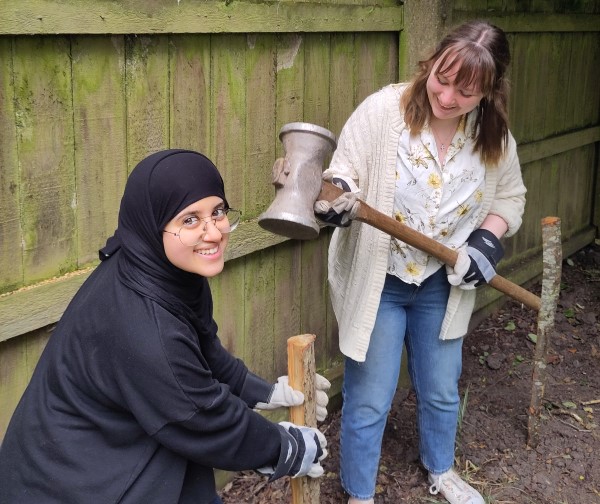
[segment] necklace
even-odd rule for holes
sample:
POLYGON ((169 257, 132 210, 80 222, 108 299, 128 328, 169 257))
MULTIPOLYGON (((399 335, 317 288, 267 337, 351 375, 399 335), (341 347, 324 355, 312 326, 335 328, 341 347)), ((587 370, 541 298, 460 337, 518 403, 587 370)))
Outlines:
POLYGON ((450 141, 451 141, 455 134, 457 129, 458 124, 450 133, 446 138, 445 140, 440 138, 439 134, 436 131, 433 127, 434 126, 430 126, 430 128, 436 141, 436 143, 441 151, 445 153, 446 150, 450 141))

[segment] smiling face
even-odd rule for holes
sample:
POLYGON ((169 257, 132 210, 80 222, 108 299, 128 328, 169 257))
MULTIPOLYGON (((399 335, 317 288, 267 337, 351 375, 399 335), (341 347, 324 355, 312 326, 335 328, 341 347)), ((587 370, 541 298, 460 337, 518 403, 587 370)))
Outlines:
POLYGON ((461 66, 459 61, 455 60, 445 65, 445 68, 439 68, 443 58, 442 55, 434 64, 427 80, 426 87, 429 101, 432 111, 434 117, 441 121, 455 119, 474 110, 479 104, 484 95, 479 89, 477 81, 473 79, 469 82, 457 82, 456 78, 459 72, 461 66))
POLYGON ((229 238, 229 233, 221 233, 218 226, 209 218, 220 214, 224 206, 224 201, 220 197, 211 196, 202 199, 188 206, 181 211, 165 226, 163 234, 163 244, 166 255, 171 263, 182 270, 200 275, 209 278, 219 274, 224 268, 224 254, 229 238), (196 233, 198 237, 191 241, 199 241, 196 245, 191 246, 183 244, 179 236, 182 227, 192 233, 196 233), (205 222, 199 222, 201 218, 205 222))

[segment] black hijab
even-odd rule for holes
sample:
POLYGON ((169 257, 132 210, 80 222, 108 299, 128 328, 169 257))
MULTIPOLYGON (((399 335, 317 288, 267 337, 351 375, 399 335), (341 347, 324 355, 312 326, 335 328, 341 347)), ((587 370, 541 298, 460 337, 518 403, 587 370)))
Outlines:
POLYGON ((212 314, 212 300, 207 278, 182 270, 171 263, 165 253, 163 243, 163 229, 182 209, 203 198, 213 196, 221 197, 226 205, 223 180, 214 164, 204 155, 194 151, 173 149, 158 152, 147 157, 136 166, 129 176, 121 202, 118 220, 118 229, 99 252, 101 261, 114 257, 118 262, 119 279, 128 287, 141 295, 151 299, 194 327, 199 334, 215 330, 212 314))

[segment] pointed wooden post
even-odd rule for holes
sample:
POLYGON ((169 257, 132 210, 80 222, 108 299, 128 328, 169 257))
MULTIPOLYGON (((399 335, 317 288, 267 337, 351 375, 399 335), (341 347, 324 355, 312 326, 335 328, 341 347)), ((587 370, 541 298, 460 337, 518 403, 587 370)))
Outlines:
POLYGON ((546 378, 548 340, 551 336, 554 329, 554 319, 560 292, 560 286, 562 267, 562 252, 560 219, 556 217, 547 217, 542 220, 543 260, 543 270, 541 300, 541 305, 538 315, 538 321, 537 338, 533 366, 532 389, 528 423, 528 446, 534 448, 539 444, 539 428, 546 378))
MULTIPOLYGON (((288 352, 288 373, 289 385, 293 388, 300 391, 304 394, 305 400, 301 406, 290 407, 290 421, 295 424, 317 428, 315 394, 315 366, 314 343, 316 336, 311 333, 290 337, 287 344, 288 352)), ((320 500, 320 484, 318 478, 300 477, 291 479, 292 499, 292 504, 317 504, 320 500)))

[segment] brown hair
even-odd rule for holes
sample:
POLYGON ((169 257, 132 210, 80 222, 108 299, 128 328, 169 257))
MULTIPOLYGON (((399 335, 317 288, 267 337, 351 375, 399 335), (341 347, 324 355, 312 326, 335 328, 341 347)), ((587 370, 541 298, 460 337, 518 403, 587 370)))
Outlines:
POLYGON ((509 85, 505 75, 510 59, 509 45, 505 34, 500 28, 483 21, 471 21, 456 28, 443 39, 429 58, 419 62, 419 69, 402 97, 401 106, 404 111, 404 118, 412 134, 419 133, 430 118, 432 112, 427 93, 426 82, 436 61, 441 60, 435 73, 443 75, 450 70, 455 62, 459 62, 460 67, 455 77, 455 84, 465 87, 475 84, 484 96, 476 110, 475 129, 476 133, 474 151, 478 152, 484 163, 496 165, 501 157, 508 138, 508 117, 507 106, 509 85))

